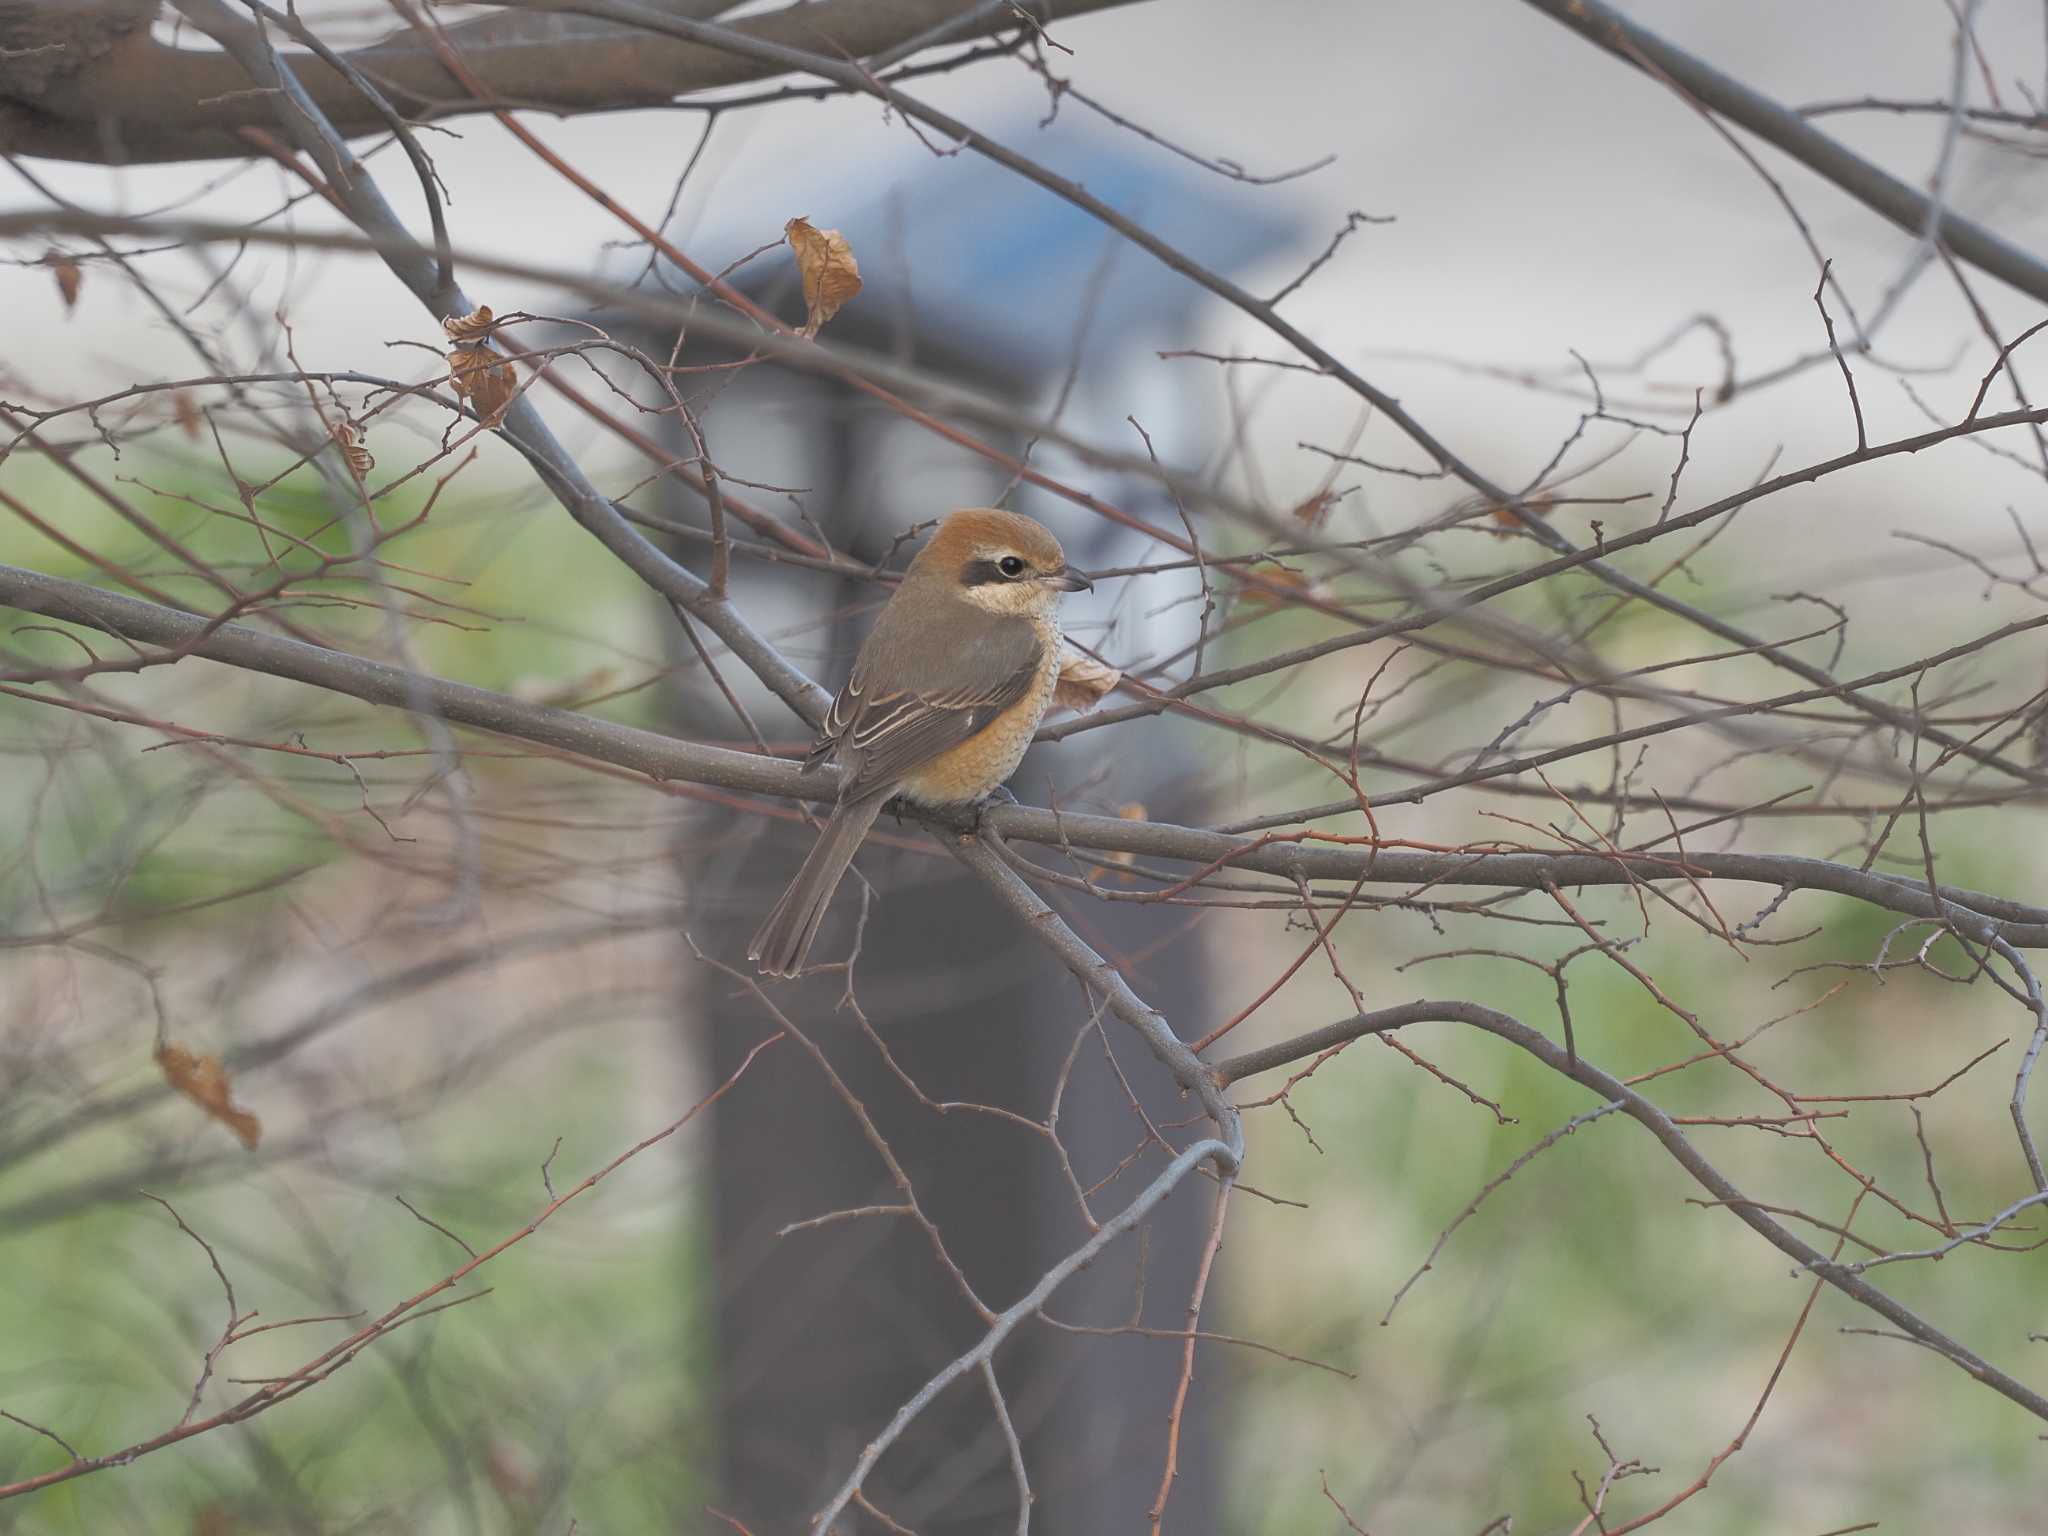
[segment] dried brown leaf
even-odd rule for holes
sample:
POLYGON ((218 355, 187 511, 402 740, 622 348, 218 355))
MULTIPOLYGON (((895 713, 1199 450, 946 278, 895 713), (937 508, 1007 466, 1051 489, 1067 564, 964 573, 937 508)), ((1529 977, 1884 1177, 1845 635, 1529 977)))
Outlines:
POLYGON ((845 237, 836 229, 818 230, 802 217, 790 219, 785 226, 785 234, 795 256, 801 276, 807 311, 803 334, 813 336, 849 300, 861 291, 862 283, 857 263, 845 237))
POLYGON ((169 1085, 196 1104, 210 1116, 231 1129, 248 1149, 255 1149, 262 1130, 258 1118, 232 1104, 230 1083, 224 1068, 217 1058, 191 1052, 177 1045, 166 1042, 157 1047, 155 1057, 169 1085))
POLYGON ((1241 600, 1248 604, 1273 608, 1291 607, 1287 593, 1311 594, 1312 586, 1309 578, 1297 571, 1277 566, 1261 566, 1256 570, 1257 581, 1245 581, 1241 600))
POLYGON ((173 395, 173 409, 175 420, 188 439, 195 441, 199 439, 202 425, 200 413, 189 391, 179 390, 173 395))
POLYGON ((1332 509, 1341 498, 1341 494, 1326 487, 1312 494, 1292 509, 1293 518, 1312 530, 1321 528, 1327 520, 1332 509))
POLYGON ((489 335, 495 324, 495 318, 489 305, 483 305, 469 315, 445 318, 443 322, 443 330, 453 341, 470 341, 489 335))
POLYGON ((374 468, 375 459, 363 445, 364 432, 354 423, 344 418, 333 426, 332 433, 351 471, 360 482, 374 468))
POLYGON ((43 261, 52 270, 67 313, 74 310, 78 300, 82 281, 82 267, 75 258, 58 251, 51 251, 44 256, 43 261))
POLYGON ((1524 526, 1530 518, 1547 518, 1554 512, 1556 503, 1554 497, 1532 497, 1524 500, 1517 511, 1499 503, 1491 506, 1491 518, 1502 527, 1492 530, 1496 537, 1507 537, 1524 526))
POLYGON ((510 363, 492 350, 486 341, 452 348, 449 353, 450 386, 459 398, 466 400, 485 421, 494 423, 509 405, 517 392, 517 377, 510 363))
POLYGON ((1085 713, 1091 711, 1101 699, 1118 685, 1123 675, 1119 670, 1084 654, 1070 644, 1063 642, 1058 676, 1053 699, 1054 705, 1085 713))

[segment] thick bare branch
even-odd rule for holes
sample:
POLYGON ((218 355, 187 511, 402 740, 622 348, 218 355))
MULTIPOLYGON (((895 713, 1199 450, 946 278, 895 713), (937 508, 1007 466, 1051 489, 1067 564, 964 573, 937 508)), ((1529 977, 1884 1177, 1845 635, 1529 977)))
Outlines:
MULTIPOLYGON (((269 126, 274 108, 265 94, 251 93, 235 59, 222 53, 170 47, 153 40, 143 24, 158 9, 153 0, 12 0, 0 6, 0 153, 112 164, 246 157, 252 150, 240 130, 269 126)), ((724 51, 569 14, 535 11, 478 18, 449 29, 449 36, 494 94, 480 101, 446 71, 428 40, 403 32, 344 57, 415 122, 515 106, 575 114, 665 105, 684 96, 777 76, 786 70, 724 51)), ((917 38, 958 12, 957 0, 818 0, 732 23, 734 31, 781 45, 831 48, 859 58, 917 38)), ((338 131, 351 137, 388 131, 384 119, 345 76, 310 53, 294 52, 285 60, 338 131)), ((1127 3, 1131 0, 1041 0, 1023 8, 1048 21, 1127 3)), ((970 40, 1016 24, 1008 7, 963 26, 959 37, 970 40)), ((663 0, 661 12, 685 20, 724 8, 702 0, 663 0)))
MULTIPOLYGON (((1922 882, 1823 860, 1783 854, 1689 853, 1683 857, 1569 852, 1421 852, 1311 834, 1248 838, 1166 823, 996 805, 982 813, 982 822, 1004 839, 1177 860, 1208 868, 1258 872, 1308 880, 1357 880, 1421 890, 1444 885, 1532 890, 1693 878, 1739 881, 1848 896, 1907 916, 1947 921, 1981 942, 1997 937, 2017 947, 2048 947, 2048 910, 1944 884, 1938 904, 1922 882)), ((836 795, 836 778, 828 768, 805 774, 796 762, 694 743, 438 678, 420 679, 381 663, 13 567, 0 566, 0 603, 162 649, 161 663, 194 656, 294 680, 401 710, 424 698, 443 719, 665 779, 781 797, 827 802, 836 795)), ((906 806, 904 813, 938 827, 967 832, 978 824, 971 813, 949 815, 906 806)))
MULTIPOLYGON (((1921 236, 1935 210, 1930 198, 1858 155, 1799 115, 1631 20, 1601 0, 1525 0, 1530 5, 1637 68, 1660 72, 1704 105, 1763 138, 1909 234, 1921 236)), ((1956 256, 2036 299, 2048 302, 2048 265, 1996 233, 1945 208, 1939 211, 1940 239, 1956 256)))

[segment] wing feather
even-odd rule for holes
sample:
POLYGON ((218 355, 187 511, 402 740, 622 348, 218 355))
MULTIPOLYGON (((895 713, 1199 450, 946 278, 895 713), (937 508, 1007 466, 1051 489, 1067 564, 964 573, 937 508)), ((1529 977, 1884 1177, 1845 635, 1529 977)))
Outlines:
POLYGON ((822 737, 808 760, 814 764, 833 757, 844 771, 840 794, 847 799, 898 781, 969 738, 1028 695, 1037 683, 1044 652, 1034 627, 1024 621, 989 625, 984 617, 972 637, 956 647, 943 635, 923 637, 936 675, 932 686, 916 689, 878 686, 878 674, 900 673, 899 650, 886 613, 862 650, 847 684, 834 699, 822 737))

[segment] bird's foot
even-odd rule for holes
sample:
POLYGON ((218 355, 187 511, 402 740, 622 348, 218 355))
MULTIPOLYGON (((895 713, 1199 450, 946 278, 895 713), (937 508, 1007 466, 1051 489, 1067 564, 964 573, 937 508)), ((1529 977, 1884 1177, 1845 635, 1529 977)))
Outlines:
POLYGON ((1005 786, 999 785, 974 803, 972 809, 972 824, 969 831, 970 836, 978 837, 982 835, 985 818, 992 809, 1020 804, 1016 796, 1005 786))

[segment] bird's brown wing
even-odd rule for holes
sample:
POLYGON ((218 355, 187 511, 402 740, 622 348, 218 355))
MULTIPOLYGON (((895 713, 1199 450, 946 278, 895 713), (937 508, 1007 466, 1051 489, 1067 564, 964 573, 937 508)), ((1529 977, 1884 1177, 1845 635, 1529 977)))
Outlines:
POLYGON ((889 675, 905 675, 885 621, 863 648, 848 682, 834 701, 812 762, 835 757, 844 773, 840 794, 844 800, 894 784, 978 732, 1037 687, 1044 652, 1036 630, 1024 620, 989 624, 985 619, 955 645, 947 643, 955 637, 926 635, 929 660, 924 670, 936 686, 913 690, 885 685, 889 675))

